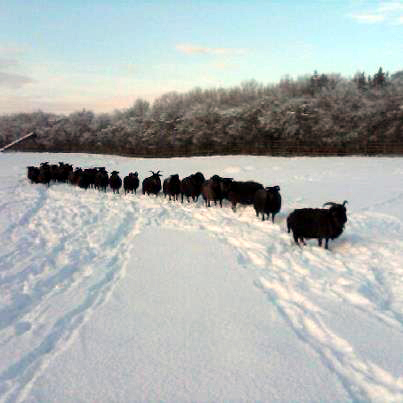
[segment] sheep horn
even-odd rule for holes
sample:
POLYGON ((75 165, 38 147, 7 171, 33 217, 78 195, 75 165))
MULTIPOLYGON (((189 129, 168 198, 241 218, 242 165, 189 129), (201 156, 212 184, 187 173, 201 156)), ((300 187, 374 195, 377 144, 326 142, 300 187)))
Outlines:
POLYGON ((348 201, 346 200, 345 200, 342 205, 343 205, 343 208, 347 203, 348 205, 348 201))
POLYGON ((326 203, 325 204, 324 202, 323 207, 328 206, 328 205, 333 207, 334 206, 338 204, 333 202, 328 202, 326 203))

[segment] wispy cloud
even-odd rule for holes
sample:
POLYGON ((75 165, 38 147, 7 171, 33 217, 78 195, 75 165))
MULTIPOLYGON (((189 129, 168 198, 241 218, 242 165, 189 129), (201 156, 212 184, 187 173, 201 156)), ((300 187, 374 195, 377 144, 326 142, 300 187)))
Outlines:
POLYGON ((378 11, 382 13, 388 13, 399 12, 403 12, 403 2, 401 1, 390 1, 386 2, 381 2, 378 8, 378 11))
POLYGON ((17 67, 19 63, 18 62, 17 60, 12 58, 2 57, 0 55, 0 70, 8 69, 17 67))
POLYGON ((395 1, 382 1, 378 2, 375 6, 370 9, 364 10, 361 12, 350 14, 350 17, 358 22, 362 23, 371 24, 381 23, 402 24, 403 22, 403 0, 399 0, 395 1))
POLYGON ((359 22, 363 23, 367 23, 369 24, 382 22, 385 20, 385 16, 384 15, 370 14, 356 14, 358 15, 353 15, 352 18, 359 22))
POLYGON ((19 48, 11 47, 0 46, 0 88, 6 88, 17 89, 22 87, 33 82, 31 78, 21 73, 16 73, 20 65, 18 58, 23 54, 23 50, 19 48))
POLYGON ((187 54, 195 54, 218 55, 241 55, 247 53, 246 49, 228 48, 213 48, 190 44, 177 44, 175 47, 179 52, 187 54))
POLYGON ((233 64, 223 61, 213 62, 212 65, 213 67, 219 70, 228 70, 233 68, 234 66, 233 64))
POLYGON ((17 74, 0 72, 0 88, 2 87, 14 89, 18 89, 27 84, 33 83, 34 81, 29 77, 17 74))

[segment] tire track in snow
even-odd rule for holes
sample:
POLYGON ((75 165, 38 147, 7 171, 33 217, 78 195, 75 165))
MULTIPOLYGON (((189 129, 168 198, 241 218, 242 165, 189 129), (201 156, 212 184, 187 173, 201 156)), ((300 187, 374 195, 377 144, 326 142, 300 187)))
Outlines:
MULTIPOLYGON (((326 325, 322 318, 327 314, 314 302, 313 295, 321 296, 325 295, 338 303, 344 300, 361 312, 365 312, 372 317, 375 310, 377 318, 401 333, 402 328, 400 304, 396 311, 391 311, 391 303, 386 301, 400 298, 401 286, 393 290, 393 284, 402 284, 393 280, 402 273, 397 266, 388 272, 392 277, 387 280, 383 279, 386 258, 395 250, 397 255, 395 261, 402 261, 401 256, 402 244, 398 239, 394 245, 385 245, 384 249, 374 248, 370 236, 354 245, 345 234, 339 239, 332 243, 330 252, 318 247, 311 241, 302 249, 295 246, 290 235, 284 231, 286 213, 281 213, 274 225, 270 222, 257 221, 252 208, 241 208, 235 214, 228 208, 203 208, 200 203, 191 209, 186 206, 180 205, 170 208, 168 202, 155 200, 148 210, 155 213, 150 220, 155 225, 164 225, 176 227, 204 229, 220 240, 233 246, 238 256, 239 263, 253 274, 255 284, 267 294, 270 300, 301 341, 308 345, 319 356, 326 367, 336 375, 353 400, 388 401, 398 401, 403 399, 403 380, 395 377, 379 366, 360 357, 351 344, 326 325), (369 282, 367 289, 379 289, 378 296, 388 295, 386 298, 377 298, 373 295, 365 294, 362 285, 369 282), (368 266, 363 261, 372 261, 371 270, 356 268, 368 266), (371 272, 375 273, 370 281, 367 275, 371 272)), ((360 224, 375 218, 372 216, 354 219, 345 231, 357 231, 355 220, 360 224)), ((376 233, 384 224, 373 222, 376 233)), ((399 224, 393 230, 399 231, 399 224)))
POLYGON ((351 230, 353 234, 362 233, 360 237, 354 235, 347 237, 345 242, 339 246, 337 256, 344 265, 344 279, 346 283, 334 290, 339 296, 344 297, 346 301, 372 316, 375 314, 377 319, 403 333, 403 292, 401 282, 403 275, 403 267, 402 263, 403 247, 401 224, 399 220, 393 217, 377 213, 369 213, 353 216, 351 222, 351 230), (395 234, 392 241, 390 234, 395 234), (349 293, 344 292, 348 286, 349 293), (367 224, 364 231, 363 224, 367 224))
MULTIPOLYGON (((107 300, 114 287, 125 274, 125 266, 131 239, 141 230, 137 222, 136 205, 128 202, 120 213, 116 210, 116 204, 119 208, 121 200, 109 194, 105 203, 105 196, 94 192, 85 193, 76 189, 68 206, 75 205, 75 210, 87 209, 83 215, 77 213, 76 219, 80 225, 80 231, 67 237, 63 233, 65 229, 62 222, 59 228, 52 228, 52 211, 57 204, 57 197, 52 199, 42 217, 39 212, 31 215, 31 222, 37 219, 41 224, 37 223, 36 228, 52 246, 44 251, 42 258, 46 256, 55 262, 48 269, 41 272, 38 279, 24 279, 29 285, 25 287, 25 304, 21 298, 17 298, 17 304, 9 306, 8 324, 22 329, 24 324, 35 324, 31 326, 25 325, 25 332, 18 337, 28 339, 33 330, 41 335, 34 338, 41 341, 21 351, 17 359, 10 360, 10 364, 0 369, 0 400, 5 401, 18 401, 23 400, 35 380, 57 354, 66 349, 77 333, 80 327, 91 315, 93 311, 107 300), (91 212, 87 208, 93 201, 94 197, 101 200, 91 212), (97 267, 97 272, 86 272, 86 268, 97 267), (60 309, 62 300, 66 309, 60 309), (64 261, 64 267, 57 266, 64 261), (19 322, 23 316, 25 322, 19 322)), ((66 195, 60 194, 64 202, 66 195)), ((11 342, 9 337, 4 342, 11 342)), ((59 222, 59 216, 54 221, 59 222)), ((6 337, 10 334, 8 330, 6 337)))
POLYGON ((26 252, 30 245, 27 245, 27 237, 18 234, 23 234, 26 229, 29 225, 31 221, 43 207, 46 203, 48 199, 48 189, 44 186, 38 186, 28 190, 24 187, 17 187, 14 193, 14 200, 10 205, 10 209, 4 207, 0 214, 7 216, 17 214, 18 216, 12 219, 10 223, 3 232, 0 233, 0 238, 4 244, 5 248, 11 250, 0 258, 0 273, 7 267, 17 261, 25 259, 30 255, 26 252), (14 208, 17 204, 18 209, 14 208))
MULTIPOLYGON (((51 196, 53 192, 49 191, 50 199, 47 204, 43 204, 41 212, 37 211, 36 215, 32 215, 28 227, 24 229, 29 235, 23 237, 30 240, 24 243, 26 250, 35 250, 34 254, 29 256, 21 263, 16 264, 22 268, 16 270, 15 263, 12 267, 14 271, 9 275, 3 275, 1 285, 6 288, 12 299, 12 303, 1 310, 0 330, 8 325, 12 324, 32 308, 49 298, 57 291, 60 283, 68 280, 80 264, 85 264, 85 260, 79 258, 75 265, 58 265, 58 257, 77 244, 77 236, 72 232, 63 233, 63 221, 58 222, 57 228, 49 228, 49 217, 53 217, 51 212, 58 211, 63 207, 58 200, 51 196), (40 247, 35 246, 40 238, 40 247)), ((17 241, 17 248, 22 248, 21 244, 17 241)), ((87 258, 88 263, 91 260, 87 258)))
POLYGON ((367 360, 361 358, 347 341, 340 337, 325 325, 321 317, 322 311, 302 295, 261 278, 259 285, 268 295, 283 317, 301 340, 312 348, 321 358, 325 366, 335 373, 354 401, 371 401, 375 402, 394 401, 400 401, 403 397, 403 380, 395 378, 385 370, 367 360))

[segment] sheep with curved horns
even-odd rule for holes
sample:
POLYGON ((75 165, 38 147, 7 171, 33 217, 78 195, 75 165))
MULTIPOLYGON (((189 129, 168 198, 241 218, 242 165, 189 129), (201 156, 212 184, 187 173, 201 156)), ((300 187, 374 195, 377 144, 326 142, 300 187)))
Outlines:
POLYGON ((281 187, 276 186, 272 187, 267 187, 264 189, 260 189, 256 191, 254 198, 254 207, 257 218, 261 212, 263 222, 265 219, 265 213, 269 219, 272 213, 272 221, 274 224, 274 218, 276 214, 280 211, 281 207, 281 196, 279 192, 281 187))
POLYGON ((147 195, 154 194, 157 196, 158 194, 161 190, 161 181, 160 177, 163 176, 159 173, 162 171, 158 171, 156 172, 150 171, 152 174, 152 176, 145 178, 142 183, 142 193, 147 195))
POLYGON ((318 245, 322 246, 322 240, 325 239, 325 248, 328 249, 328 243, 329 239, 334 239, 340 236, 343 231, 345 223, 347 222, 346 207, 347 201, 345 201, 341 204, 331 202, 327 202, 322 206, 331 206, 327 209, 317 209, 309 208, 297 209, 290 213, 287 219, 287 224, 288 232, 292 231, 294 240, 297 245, 300 241, 305 244, 304 238, 311 238, 318 239, 318 245))

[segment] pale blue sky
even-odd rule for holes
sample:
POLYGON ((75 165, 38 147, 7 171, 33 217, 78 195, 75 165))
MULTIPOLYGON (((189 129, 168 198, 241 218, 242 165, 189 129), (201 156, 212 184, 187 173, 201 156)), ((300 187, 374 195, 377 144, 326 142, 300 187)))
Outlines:
POLYGON ((209 88, 235 86, 246 80, 254 79, 264 84, 277 83, 285 74, 295 78, 317 70, 321 73, 339 73, 350 78, 359 70, 372 75, 380 66, 392 73, 403 68, 403 1, 352 1, 347 0, 321 1, 226 1, 126 1, 44 0, 40 1, 20 0, 0 0, 0 114, 13 112, 38 110, 67 113, 85 108, 98 112, 127 108, 139 97, 150 101, 169 91, 184 92, 196 87, 209 88))

